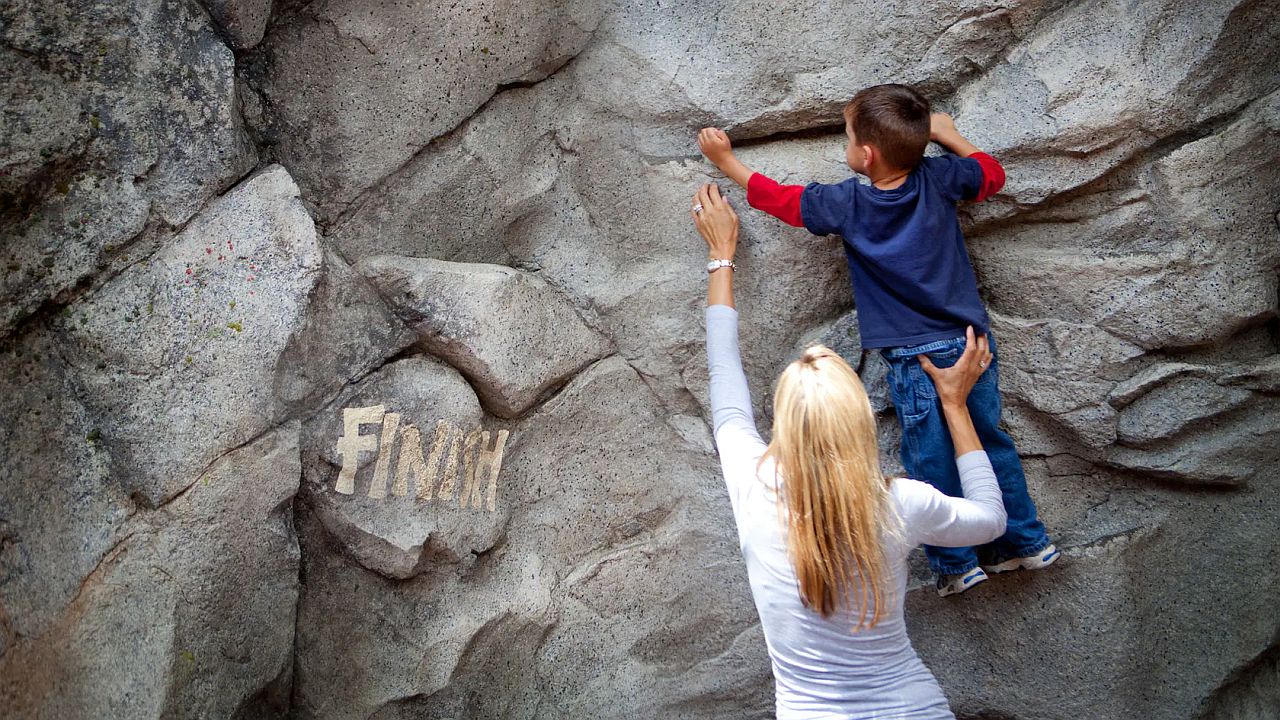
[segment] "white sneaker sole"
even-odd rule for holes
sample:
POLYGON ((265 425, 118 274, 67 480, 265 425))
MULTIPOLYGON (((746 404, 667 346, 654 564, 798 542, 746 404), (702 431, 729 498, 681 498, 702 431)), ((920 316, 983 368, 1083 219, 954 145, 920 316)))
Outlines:
POLYGON ((1047 547, 1048 552, 1042 552, 1033 556, 1011 559, 993 566, 983 566, 984 571, 989 574, 998 574, 1021 569, 1034 570, 1042 569, 1052 564, 1059 558, 1061 554, 1054 544, 1047 547))
POLYGON ((983 572, 972 575, 967 583, 962 580, 957 580, 937 589, 938 595, 944 597, 962 593, 989 579, 984 570, 983 572))

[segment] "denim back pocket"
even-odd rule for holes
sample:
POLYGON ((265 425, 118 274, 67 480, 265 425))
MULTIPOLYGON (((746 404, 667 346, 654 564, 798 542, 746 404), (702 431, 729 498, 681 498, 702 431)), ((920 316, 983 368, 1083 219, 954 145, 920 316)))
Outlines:
MULTIPOLYGON (((936 389, 931 379, 919 361, 913 358, 908 362, 909 380, 913 390, 913 394, 927 401, 930 407, 937 398, 936 389)), ((957 364, 963 348, 956 347, 949 347, 922 354, 928 357, 934 366, 938 368, 946 368, 957 364)))
POLYGON ((928 412, 934 403, 934 395, 925 396, 922 392, 925 383, 931 386, 931 382, 918 362, 913 358, 903 358, 892 361, 890 375, 892 400, 902 420, 922 415, 928 412))

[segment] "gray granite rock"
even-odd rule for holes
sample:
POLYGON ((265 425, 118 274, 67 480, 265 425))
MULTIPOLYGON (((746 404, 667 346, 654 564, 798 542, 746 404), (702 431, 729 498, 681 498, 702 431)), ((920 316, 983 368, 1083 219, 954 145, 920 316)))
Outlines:
POLYGON ((1108 401, 1116 408, 1123 408, 1149 392, 1154 388, 1179 377, 1204 377, 1210 373, 1210 369, 1203 366, 1189 363, 1154 363, 1115 386, 1108 397, 1108 401))
MULTIPOLYGON (((1201 133, 1214 130, 1258 98, 1275 90, 1276 70, 1265 49, 1277 39, 1276 24, 1280 11, 1273 3, 1223 1, 1197 5, 1165 0, 1131 6, 1120 0, 1065 6, 1048 21, 1014 31, 1022 37, 1005 52, 1005 61, 960 89, 953 101, 962 127, 969 128, 972 141, 1006 159, 1010 180, 1005 192, 1023 206, 1088 185, 1130 162, 1151 159, 1201 133), (1157 47, 1161 61, 1152 62, 1157 47)), ((1024 3, 1021 13, 1036 7, 1047 10, 1042 3, 1024 3)))
POLYGON ((1122 444, 1139 446, 1174 437, 1191 427, 1243 406, 1252 398, 1252 393, 1245 390, 1222 387, 1210 381, 1191 378, 1183 378, 1166 383, 1140 397, 1125 408, 1119 420, 1118 439, 1122 444))
POLYGON ((643 127, 640 151, 669 154, 672 147, 696 147, 686 128, 704 124, 726 125, 734 136, 753 138, 841 124, 840 109, 861 87, 892 80, 916 83, 937 92, 949 91, 995 66, 1060 5, 1055 2, 1019 2, 1000 7, 974 2, 925 2, 902 6, 869 3, 837 8, 815 5, 758 4, 748 7, 718 0, 700 4, 641 4, 612 13, 601 23, 597 39, 571 69, 583 89, 585 101, 610 113, 619 113, 643 127))
POLYGON ((202 0, 204 5, 232 47, 237 50, 247 50, 258 44, 265 33, 272 8, 272 0, 202 0))
MULTIPOLYGON (((1277 551, 1274 534, 1265 532, 1280 511, 1280 494, 1273 483, 1260 483, 1249 492, 1234 493, 1134 486, 1091 470, 1085 485, 1070 488, 1075 495, 1091 486, 1105 490, 1075 522, 1065 559, 1051 572, 1022 572, 996 577, 958 604, 938 599, 931 586, 921 584, 908 598, 909 629, 923 660, 938 676, 957 715, 1065 719, 1079 717, 1176 719, 1214 716, 1209 708, 1230 709, 1231 703, 1216 697, 1238 698, 1247 710, 1251 666, 1267 678, 1265 660, 1274 655, 1275 619, 1270 596, 1280 584, 1280 572, 1257 558, 1277 551), (1048 668, 1064 674, 1062 684, 1035 687, 1048 668), (1211 641, 1230 628, 1230 642, 1211 641), (1125 677, 1142 678, 1133 682, 1116 682, 1125 677)), ((1048 478, 1055 484, 1066 476, 1048 478)), ((1047 493, 1039 493, 1043 508, 1047 493)))
POLYGON ((1238 672, 1234 678, 1216 691, 1210 699, 1207 710, 1202 716, 1208 720, 1273 720, 1280 715, 1280 660, 1273 649, 1260 655, 1238 672))
POLYGON ((1131 362, 1143 355, 1142 349, 1095 326, 1053 320, 1029 321, 995 315, 991 319, 1001 366, 1001 388, 1008 402, 1021 404, 1072 435, 1066 446, 1048 441, 1065 450, 1080 445, 1089 448, 1103 448, 1116 442, 1117 414, 1107 401, 1116 384, 1114 378, 1123 377, 1131 362))
POLYGON ((276 420, 309 416, 350 384, 359 380, 413 343, 417 338, 382 301, 368 281, 331 251, 325 253, 320 275, 305 305, 304 317, 300 325, 290 337, 276 364, 274 387, 276 420))
POLYGON ((583 322, 576 310, 540 278, 507 267, 394 256, 375 256, 359 263, 358 270, 370 279, 381 295, 417 333, 421 347, 457 368, 473 383, 487 410, 507 419, 523 414, 546 393, 589 363, 606 355, 610 351, 608 340, 583 322))
MULTIPOLYGON (((493 450, 497 432, 483 448, 468 445, 469 434, 481 428, 484 417, 474 392, 456 370, 438 361, 416 355, 385 365, 312 420, 306 428, 305 498, 328 535, 336 538, 359 565, 394 579, 407 579, 440 562, 457 562, 493 548, 505 524, 505 515, 470 511, 472 496, 467 483, 478 450, 493 450), (348 451, 342 439, 356 433, 371 437, 368 451, 348 451), (365 414, 368 424, 356 427, 348 418, 366 408, 381 408, 365 414), (341 477, 349 468, 350 484, 344 488, 341 477), (418 471, 414 461, 428 465, 425 472, 418 471)), ((487 506, 488 476, 481 474, 483 505, 487 506)))
POLYGON ((1265 205, 1268 189, 1280 185, 1280 168, 1269 159, 1280 147, 1280 94, 1272 94, 1253 103, 1220 132, 1185 144, 1145 167, 1128 194, 1091 194, 1069 201, 1049 214, 984 234, 974 243, 973 256, 994 307, 1022 315, 1094 324, 1145 349, 1216 344, 1277 314, 1275 269, 1280 263, 1280 248, 1275 240, 1275 224, 1268 214, 1240 215, 1237 209, 1265 205), (1074 222, 1088 222, 1089 232, 1082 238, 1074 222))
POLYGON ((260 76, 269 111, 269 133, 282 159, 329 218, 360 194, 458 126, 504 86, 517 86, 542 80, 577 55, 599 22, 599 6, 594 0, 570 0, 533 4, 507 0, 483 6, 466 3, 419 5, 381 1, 372 4, 355 0, 322 0, 308 5, 273 27, 260 76))
POLYGON ((33 643, 53 626, 80 589, 83 581, 124 536, 121 526, 134 511, 133 504, 111 473, 111 458, 102 441, 99 424, 82 401, 84 390, 48 332, 29 335, 0 353, 0 412, 10 419, 0 431, 0 598, 0 661, 16 643, 33 643))
MULTIPOLYGON (((802 345, 822 340, 857 363, 861 353, 841 243, 765 217, 695 152, 694 130, 709 123, 729 128, 746 163, 788 184, 847 179, 839 109, 858 88, 881 81, 914 82, 1008 169, 1009 183, 992 202, 961 206, 962 223, 999 344, 1006 425, 1023 455, 1030 489, 1065 559, 1050 572, 1003 575, 959 599, 938 600, 919 556, 906 605, 912 637, 961 717, 1196 720, 1268 716, 1280 629, 1274 611, 1280 436, 1278 312, 1280 153, 1280 4, 1029 0, 826 6, 592 2, 414 4, 328 0, 147 2, 19 4, 0 9, 0 226, 6 314, 0 317, 0 456, 0 717, 771 717, 773 710, 765 645, 753 612, 707 426, 703 314, 705 248, 687 218, 693 188, 717 180, 743 218, 736 286, 746 369, 766 436, 773 381, 802 345), (273 166, 226 193, 256 162, 244 124, 273 166), (252 252, 224 267, 213 252, 227 239, 252 252), (302 569, 286 517, 299 525, 302 569)), ((877 354, 859 366, 877 410, 885 471, 896 473, 897 428, 877 354)))
POLYGON ((496 95, 481 111, 434 144, 429 152, 420 152, 382 181, 380 191, 371 193, 327 234, 337 249, 352 263, 376 255, 395 255, 511 265, 523 257, 528 223, 548 211, 548 197, 561 177, 563 153, 558 135, 564 125, 565 104, 573 99, 574 87, 558 75, 530 88, 513 88, 496 95))
POLYGON ((297 187, 283 168, 273 165, 206 207, 164 250, 115 277, 98 292, 70 306, 57 323, 64 338, 60 351, 79 375, 83 394, 114 468, 131 497, 154 508, 186 488, 195 476, 220 455, 250 440, 272 424, 275 401, 272 393, 277 363, 293 332, 303 324, 302 310, 319 275, 321 256, 313 224, 297 197, 297 187))
POLYGON ((0 75, 4 75, 4 110, 0 117, 0 231, 7 239, 0 248, 1 333, 6 333, 49 298, 65 303, 75 286, 127 266, 153 250, 173 228, 187 222, 206 201, 222 192, 255 166, 256 153, 242 124, 234 84, 234 58, 195 3, 141 0, 126 2, 15 2, 0 8, 0 75), (139 238, 150 223, 151 233, 139 238))
MULTIPOLYGON (((1270 482, 1270 469, 1280 458, 1280 411, 1274 399, 1254 396, 1243 397, 1237 391, 1215 388, 1186 407, 1186 418, 1154 401, 1144 411, 1156 416, 1134 420, 1134 430, 1152 435, 1181 430, 1185 421, 1189 430, 1166 438, 1146 441, 1142 447, 1119 445, 1108 448, 1107 462, 1144 473, 1148 476, 1184 482, 1235 485, 1270 482)), ((1156 395, 1175 403, 1191 380, 1164 394, 1156 395)))
MULTIPOLYGON (((292 503, 300 475, 297 423, 275 430, 216 461, 183 493, 161 510, 136 512, 123 523, 114 542, 80 582, 69 602, 48 608, 58 611, 58 619, 40 633, 22 634, 0 657, 0 699, 9 718, 143 717, 230 717, 239 710, 281 711, 287 707, 287 687, 292 667, 293 631, 299 581, 299 550, 293 530, 292 503)), ((49 511, 32 486, 17 508, 23 515, 38 516, 49 511)))
MULTIPOLYGON (((307 576, 299 627, 299 710, 303 717, 407 717, 423 713, 462 717, 492 716, 534 703, 553 716, 637 717, 682 713, 688 702, 697 716, 758 715, 768 674, 746 596, 713 459, 668 428, 651 392, 624 361, 611 357, 592 366, 527 419, 514 426, 500 470, 496 511, 402 498, 367 499, 359 475, 351 498, 331 492, 337 469, 317 463, 326 484, 307 482, 316 511, 304 513, 307 576), (353 499, 371 519, 370 531, 393 543, 406 526, 434 527, 432 541, 459 551, 427 554, 411 579, 394 581, 368 570, 364 552, 321 518, 353 499), (709 687, 735 687, 715 701, 702 697, 709 687), (483 545, 467 539, 486 526, 495 529, 483 545)), ((449 406, 443 398, 460 396, 430 362, 410 358, 391 365, 349 402, 380 400, 460 424, 474 420, 466 406, 449 406)), ((321 424, 337 427, 338 408, 321 424)))
POLYGON ((1242 387, 1262 393, 1271 395, 1280 394, 1280 354, 1267 357, 1252 363, 1243 363, 1234 367, 1228 367, 1227 372, 1218 378, 1219 383, 1231 386, 1242 387))
MULTIPOLYGON (((699 392, 691 394, 681 375, 706 372, 703 360, 706 246, 691 227, 689 212, 693 193, 702 182, 717 181, 741 210, 742 228, 735 285, 743 312, 742 341, 745 366, 762 410, 782 352, 793 346, 806 331, 848 310, 851 303, 847 267, 838 243, 786 225, 746 207, 744 193, 717 177, 710 165, 681 158, 647 158, 625 149, 633 139, 626 126, 606 116, 593 116, 566 136, 565 184, 552 210, 519 227, 526 236, 516 262, 532 267, 581 306, 590 306, 625 358, 644 376, 665 405, 687 413, 699 408, 699 392)), ((789 161, 818 180, 833 181, 844 177, 830 160, 844 152, 827 140, 809 140, 792 146, 765 145, 743 149, 742 158, 766 172, 778 172, 789 161)))

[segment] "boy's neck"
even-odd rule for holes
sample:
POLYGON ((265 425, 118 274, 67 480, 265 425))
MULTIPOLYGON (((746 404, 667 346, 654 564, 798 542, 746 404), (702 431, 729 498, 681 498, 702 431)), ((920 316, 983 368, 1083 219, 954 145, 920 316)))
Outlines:
POLYGON ((910 170, 901 170, 894 168, 868 168, 866 175, 870 180, 873 186, 882 190, 890 190, 900 187, 905 181, 910 174, 910 170))

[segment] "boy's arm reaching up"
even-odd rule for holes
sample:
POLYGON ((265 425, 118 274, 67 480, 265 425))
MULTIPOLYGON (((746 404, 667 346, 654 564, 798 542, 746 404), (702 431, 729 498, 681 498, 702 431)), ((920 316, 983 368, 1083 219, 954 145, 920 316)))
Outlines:
POLYGON ((753 171, 736 158, 732 151, 731 142, 726 133, 717 128, 703 128, 698 135, 699 147, 705 157, 719 168, 723 173, 746 191, 749 204, 793 226, 802 227, 800 204, 804 186, 798 185, 781 185, 769 178, 753 171))
POLYGON ((930 128, 931 140, 940 144, 955 154, 961 157, 968 157, 981 151, 959 133, 955 126, 953 118, 945 113, 932 113, 930 119, 930 128))
POLYGON ((1005 172, 999 162, 993 157, 983 152, 959 133, 950 115, 943 113, 932 113, 930 121, 931 140, 940 144, 961 158, 972 158, 978 162, 982 171, 982 182, 974 201, 985 200, 998 192, 1002 188, 1005 181, 1005 172))
POLYGON ((744 190, 748 189, 749 181, 753 171, 739 161, 733 153, 730 139, 725 132, 717 128, 704 128, 699 132, 698 139, 699 148, 703 155, 744 190))

